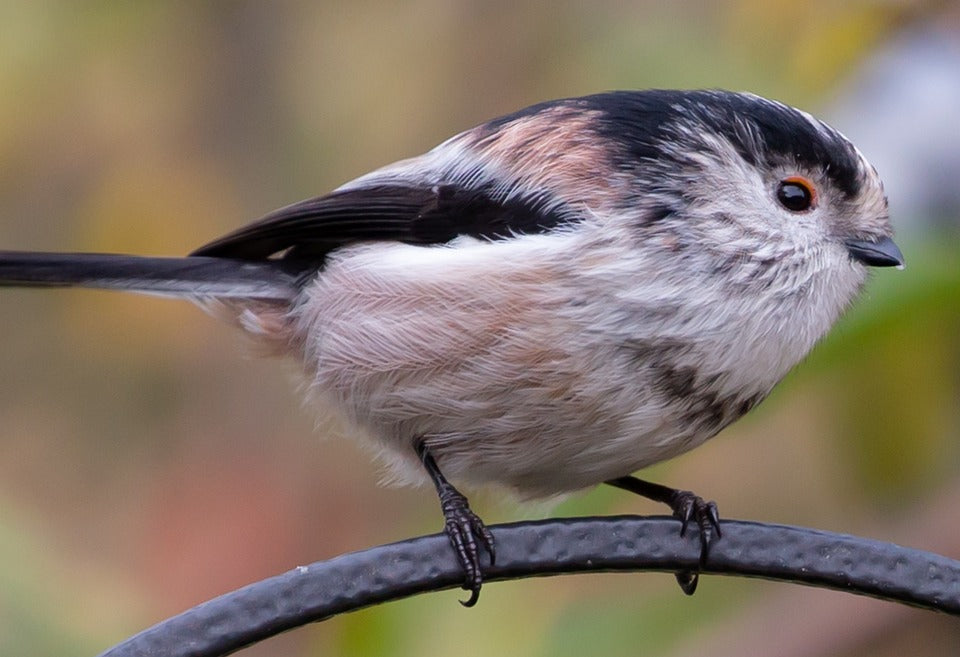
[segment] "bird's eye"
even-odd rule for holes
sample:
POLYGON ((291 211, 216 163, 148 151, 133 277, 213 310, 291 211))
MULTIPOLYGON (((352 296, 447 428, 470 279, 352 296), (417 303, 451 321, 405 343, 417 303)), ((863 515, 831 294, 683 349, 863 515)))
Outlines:
POLYGON ((792 176, 781 181, 777 187, 776 196, 779 203, 786 209, 792 212, 804 212, 814 207, 816 198, 813 184, 808 180, 799 176, 792 176))

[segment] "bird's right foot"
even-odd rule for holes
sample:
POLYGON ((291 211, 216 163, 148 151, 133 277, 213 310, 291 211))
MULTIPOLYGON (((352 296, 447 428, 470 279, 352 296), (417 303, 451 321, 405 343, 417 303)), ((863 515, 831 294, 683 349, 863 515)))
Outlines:
POLYGON ((470 508, 467 498, 446 480, 422 439, 416 443, 415 449, 437 490, 445 520, 444 531, 455 551, 466 577, 462 589, 470 591, 469 599, 460 603, 467 607, 473 607, 478 600, 483 581, 483 577, 480 562, 479 545, 483 546, 489 554, 491 566, 495 561, 494 538, 482 521, 470 508))

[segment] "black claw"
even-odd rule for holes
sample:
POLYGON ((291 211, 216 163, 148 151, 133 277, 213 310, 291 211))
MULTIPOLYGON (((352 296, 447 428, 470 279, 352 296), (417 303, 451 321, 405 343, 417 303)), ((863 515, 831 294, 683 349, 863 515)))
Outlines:
POLYGON ((475 533, 479 529, 479 537, 490 558, 490 566, 495 565, 496 557, 495 542, 492 534, 480 520, 481 519, 475 517, 480 526, 474 528, 475 533))
POLYGON ((719 515, 717 506, 715 502, 712 501, 708 503, 707 508, 709 522, 716 533, 718 539, 722 538, 722 531, 721 531, 719 515))
POLYGON ((695 571, 682 570, 675 573, 675 576, 678 583, 683 592, 687 595, 693 595, 696 591, 699 580, 699 573, 695 571))
POLYGON ((694 510, 695 506, 692 499, 685 496, 682 501, 678 502, 677 506, 673 507, 674 515, 680 519, 682 524, 681 525, 680 536, 685 538, 690 520, 694 517, 694 510))
POLYGON ((479 599, 480 589, 479 585, 475 588, 471 589, 471 594, 469 599, 465 601, 460 599, 459 602, 463 607, 468 608, 472 607, 476 604, 479 599))

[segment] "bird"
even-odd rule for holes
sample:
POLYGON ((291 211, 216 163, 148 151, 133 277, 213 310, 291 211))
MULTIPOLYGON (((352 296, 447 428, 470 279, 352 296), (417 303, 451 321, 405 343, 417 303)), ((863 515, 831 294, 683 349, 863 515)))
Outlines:
MULTIPOLYGON (((269 351, 300 362, 311 400, 341 417, 357 440, 373 448, 394 482, 435 485, 447 535, 464 573, 465 606, 476 604, 483 581, 482 555, 495 562, 495 539, 459 489, 492 486, 536 500, 607 484, 668 504, 685 534, 691 520, 698 525, 702 565, 722 530, 716 505, 693 493, 640 479, 632 473, 693 449, 757 406, 826 333, 863 290, 870 267, 903 267, 879 173, 844 135, 802 110, 752 94, 725 90, 618 90, 538 103, 459 133, 424 154, 376 169, 325 194, 280 209, 180 257, 148 257, 120 254, 0 252, 0 286, 105 288, 185 298, 241 330, 269 351)), ((685 593, 694 593, 698 571, 675 573, 685 593)))

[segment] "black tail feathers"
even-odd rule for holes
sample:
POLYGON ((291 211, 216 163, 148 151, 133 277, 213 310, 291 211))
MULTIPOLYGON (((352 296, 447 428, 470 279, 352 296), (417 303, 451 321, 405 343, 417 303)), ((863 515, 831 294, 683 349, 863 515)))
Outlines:
POLYGON ((173 258, 107 254, 22 252, 0 251, 0 286, 47 287, 81 287, 111 289, 193 299, 234 298, 273 300, 292 300, 298 291, 298 276, 282 266, 280 262, 266 261, 249 262, 240 260, 197 256, 173 258))

